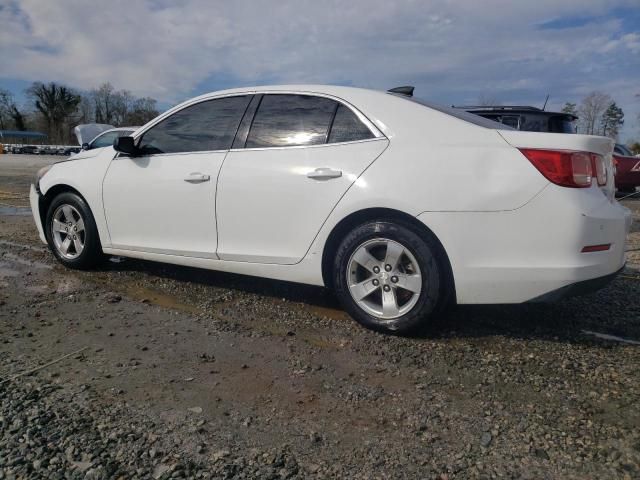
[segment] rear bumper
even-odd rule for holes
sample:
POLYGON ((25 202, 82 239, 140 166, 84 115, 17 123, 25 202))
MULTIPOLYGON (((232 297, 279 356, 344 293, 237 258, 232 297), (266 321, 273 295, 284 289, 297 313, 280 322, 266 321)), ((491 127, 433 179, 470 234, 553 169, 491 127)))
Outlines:
POLYGON ((40 197, 34 185, 31 184, 29 197, 30 201, 30 204, 33 216, 39 235, 41 241, 46 244, 47 243, 42 224, 41 217, 39 209, 39 203, 40 197))
POLYGON ((597 188, 579 191, 550 185, 536 198, 520 209, 500 212, 426 212, 417 217, 430 228, 441 241, 449 257, 455 282, 457 301, 462 304, 520 303, 532 301, 542 301, 573 294, 581 289, 601 286, 609 276, 615 275, 625 264, 625 240, 631 225, 631 212, 614 201, 608 201, 597 188), (611 244, 607 251, 581 253, 583 246, 611 244))
POLYGON ((605 287, 614 280, 617 275, 623 271, 624 267, 611 274, 596 278, 582 281, 571 284, 552 291, 530 300, 529 303, 541 303, 554 302, 562 299, 584 295, 595 292, 605 287))

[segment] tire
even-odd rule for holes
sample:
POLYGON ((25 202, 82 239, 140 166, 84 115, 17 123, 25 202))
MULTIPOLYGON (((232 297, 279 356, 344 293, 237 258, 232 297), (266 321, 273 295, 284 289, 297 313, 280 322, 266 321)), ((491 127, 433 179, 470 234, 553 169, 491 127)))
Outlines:
POLYGON ((444 274, 444 264, 438 256, 439 251, 435 241, 424 238, 406 225, 385 220, 365 223, 355 228, 345 236, 337 250, 333 266, 333 283, 336 295, 347 312, 364 327, 385 333, 406 334, 413 333, 428 324, 434 313, 448 296, 444 274), (397 257, 395 265, 391 265, 397 257))
POLYGON ((70 268, 84 270, 93 268, 101 262, 104 258, 94 218, 88 205, 78 194, 66 192, 56 196, 48 207, 45 220, 44 230, 49 247, 60 263, 70 268))

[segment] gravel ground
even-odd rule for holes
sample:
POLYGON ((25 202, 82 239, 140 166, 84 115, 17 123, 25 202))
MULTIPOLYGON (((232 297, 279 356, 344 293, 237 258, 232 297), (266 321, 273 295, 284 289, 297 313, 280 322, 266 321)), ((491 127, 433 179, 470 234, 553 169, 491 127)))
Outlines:
MULTIPOLYGON (((550 305, 459 307, 414 339, 385 336, 358 328, 339 308, 331 294, 319 288, 131 260, 109 263, 94 273, 62 269, 39 241, 27 207, 26 190, 37 166, 57 159, 0 155, 0 478, 263 478, 570 479, 640 479, 640 233, 637 223, 628 239, 628 268, 607 288, 595 294, 550 305), (22 373, 58 360, 26 376, 22 373)), ((640 199, 624 201, 640 221, 640 199)))

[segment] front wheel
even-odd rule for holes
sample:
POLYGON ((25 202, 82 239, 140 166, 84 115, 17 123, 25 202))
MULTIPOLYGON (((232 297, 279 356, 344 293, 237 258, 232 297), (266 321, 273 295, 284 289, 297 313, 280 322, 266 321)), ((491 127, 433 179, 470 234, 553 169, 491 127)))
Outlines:
POLYGON ((338 249, 334 264, 334 284, 337 296, 348 313, 362 325, 373 330, 405 334, 414 331, 427 323, 435 310, 445 289, 441 281, 441 268, 434 243, 424 239, 407 226, 386 221, 374 221, 355 228, 344 238, 338 249))
POLYGON ((83 199, 75 193, 65 192, 56 196, 51 203, 47 211, 45 223, 45 234, 50 248, 58 260, 67 267, 78 269, 88 269, 94 267, 103 259, 103 255, 94 218, 89 207, 83 199))

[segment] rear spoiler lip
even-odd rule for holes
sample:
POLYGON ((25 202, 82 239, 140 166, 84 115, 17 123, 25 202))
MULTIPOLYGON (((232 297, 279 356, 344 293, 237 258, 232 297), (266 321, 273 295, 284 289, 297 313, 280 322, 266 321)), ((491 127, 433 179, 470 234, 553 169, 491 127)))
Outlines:
POLYGON ((552 150, 566 150, 585 151, 611 157, 613 155, 614 141, 607 137, 577 134, 565 134, 541 132, 532 132, 516 130, 497 130, 498 134, 510 145, 516 148, 545 149, 552 150))

